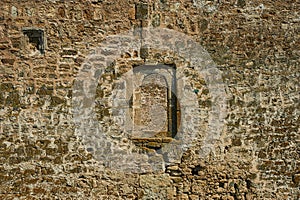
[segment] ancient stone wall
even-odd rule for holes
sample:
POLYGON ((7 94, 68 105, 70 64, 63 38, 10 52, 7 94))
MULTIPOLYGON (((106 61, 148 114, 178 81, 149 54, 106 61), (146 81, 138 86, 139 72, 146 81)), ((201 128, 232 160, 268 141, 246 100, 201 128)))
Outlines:
MULTIPOLYGON (((299 1, 239 0, 222 1, 190 0, 113 1, 105 0, 72 1, 54 0, 1 0, 0 5, 0 178, 0 199, 190 199, 299 199, 300 166, 299 151, 299 87, 300 5, 299 1), (184 139, 162 135, 131 139, 118 129, 123 122, 120 112, 112 103, 122 104, 119 98, 129 86, 120 78, 136 66, 164 64, 177 67, 175 75, 183 79, 177 83, 178 92, 187 92, 196 101, 197 109, 188 106, 189 100, 179 100, 181 116, 177 123, 185 130, 191 130, 186 140, 193 139, 192 144, 182 151, 180 157, 170 152, 184 139), (138 42, 151 41, 141 32, 148 27, 159 30, 164 28, 183 35, 198 43, 211 57, 205 61, 213 60, 217 68, 210 73, 219 72, 221 79, 216 81, 216 86, 224 86, 226 116, 217 120, 213 118, 216 99, 214 95, 217 88, 211 87, 206 73, 198 73, 190 64, 194 58, 187 58, 168 50, 154 49, 142 44, 138 48, 124 53, 112 62, 102 65, 102 57, 93 57, 108 36, 119 35, 134 29, 133 36, 138 42), (97 139, 97 135, 85 136, 78 134, 78 125, 74 117, 74 99, 82 94, 76 92, 81 85, 77 75, 89 67, 88 62, 102 70, 95 91, 94 104, 86 100, 83 107, 93 105, 96 121, 111 140, 110 143, 97 139), (134 173, 130 170, 121 170, 124 163, 113 157, 103 157, 117 152, 113 146, 119 150, 133 153, 158 152, 162 146, 161 154, 152 157, 157 170, 147 170, 143 173, 134 173), (217 130, 218 138, 212 137, 212 124, 222 121, 223 127, 217 130), (204 138, 209 138, 214 150, 205 155, 202 147, 209 141, 204 138)), ((129 104, 129 115, 134 119, 134 105, 131 109, 129 104)), ((138 163, 132 155, 132 163, 143 164, 143 156, 138 163)), ((114 53, 108 50, 100 54, 107 56, 114 53)), ((186 44, 182 46, 177 49, 192 48, 186 44)), ((167 36, 162 44, 169 42, 167 36)), ((125 95, 128 102, 132 97, 125 95)), ((129 160, 126 169, 131 166, 129 160)))

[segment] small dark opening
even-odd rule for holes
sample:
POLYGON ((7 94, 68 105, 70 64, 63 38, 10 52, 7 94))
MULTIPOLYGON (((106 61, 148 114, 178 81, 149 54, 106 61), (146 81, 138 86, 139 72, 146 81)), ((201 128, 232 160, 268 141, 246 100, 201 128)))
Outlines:
POLYGON ((247 189, 250 189, 252 184, 250 180, 246 180, 246 183, 247 189))
POLYGON ((94 149, 90 147, 88 148, 87 149, 88 152, 93 152, 94 150, 94 149))
POLYGON ((192 175, 198 175, 198 172, 205 169, 203 168, 205 167, 198 165, 193 168, 192 169, 192 175))
POLYGON ((237 193, 238 191, 239 193, 239 188, 237 184, 235 183, 234 182, 234 187, 237 193))
POLYGON ((40 29, 24 29, 23 32, 24 35, 27 36, 29 41, 28 42, 33 46, 42 54, 44 54, 44 31, 40 29))

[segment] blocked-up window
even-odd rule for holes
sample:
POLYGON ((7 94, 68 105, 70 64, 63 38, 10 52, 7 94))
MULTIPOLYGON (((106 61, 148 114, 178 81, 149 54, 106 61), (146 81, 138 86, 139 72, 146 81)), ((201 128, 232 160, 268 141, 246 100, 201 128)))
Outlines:
POLYGON ((23 33, 25 37, 25 44, 27 48, 33 52, 37 51, 38 52, 41 54, 44 54, 45 49, 44 32, 43 30, 34 28, 24 28, 23 31, 23 33))
POLYGON ((143 135, 147 135, 152 136, 158 133, 166 135, 168 131, 168 86, 166 81, 164 77, 159 74, 154 73, 144 77, 143 81, 141 86, 135 89, 133 99, 134 104, 133 111, 133 115, 135 130, 143 131, 143 135))
MULTIPOLYGON (((134 124, 133 133, 134 138, 139 142, 139 147, 141 141, 145 143, 154 145, 153 148, 158 149, 164 144, 157 144, 158 138, 171 138, 176 136, 178 127, 179 126, 180 110, 176 95, 176 69, 169 66, 159 65, 157 66, 149 66, 137 67, 133 69, 134 73, 134 85, 139 86, 134 88, 133 96, 130 102, 132 109, 132 116, 134 124)), ((151 145, 145 145, 151 148, 151 145)))

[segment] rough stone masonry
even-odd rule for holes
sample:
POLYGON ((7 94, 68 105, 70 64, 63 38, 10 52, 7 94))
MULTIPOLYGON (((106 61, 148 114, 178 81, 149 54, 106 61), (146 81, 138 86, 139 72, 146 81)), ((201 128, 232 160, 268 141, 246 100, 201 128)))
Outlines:
MULTIPOLYGON (((176 0, 120 0, 116 1, 102 0, 30 0, 1 0, 0 8, 0 199, 184 199, 188 200, 205 199, 235 200, 268 199, 299 199, 300 165, 299 152, 299 110, 300 2, 292 0, 279 1, 261 0, 176 0), (87 146, 87 139, 76 134, 77 126, 74 120, 73 101, 77 94, 74 90, 78 73, 88 68, 87 57, 95 52, 105 39, 135 29, 135 37, 143 39, 142 31, 150 27, 171 30, 186 35, 207 51, 221 75, 220 81, 225 86, 226 114, 223 120, 224 125, 213 145, 213 151, 203 157, 199 156, 210 126, 209 120, 215 104, 215 100, 206 76, 198 73, 190 64, 188 59, 171 51, 149 48, 146 44, 138 49, 125 52, 112 62, 104 66, 95 88, 94 111, 96 120, 111 141, 87 146), (114 169, 117 163, 111 164, 98 155, 111 155, 112 145, 140 155, 158 153, 160 160, 152 161, 169 163, 157 170, 136 173, 114 169), (126 96, 129 118, 133 119, 137 132, 128 138, 124 131, 119 131, 120 110, 114 108, 114 95, 123 95, 128 87, 121 77, 132 70, 136 81, 144 82, 132 91, 132 95, 126 96), (193 145, 183 151, 180 157, 171 157, 161 150, 172 142, 180 142, 175 136, 185 124, 185 119, 199 128, 187 129, 196 136, 193 145), (189 91, 196 101, 197 109, 190 109, 172 94, 172 84, 180 75, 187 84, 176 83, 176 91, 189 91), (147 76, 134 71, 139 66, 152 66, 158 64, 169 66, 172 70, 165 76, 147 76), (145 129, 150 135, 139 136, 139 125, 150 125, 152 129, 145 129), (153 134, 160 122, 163 128, 153 134), (161 105, 157 111, 150 105, 161 105)), ((96 57, 92 62, 96 65, 102 62, 101 57, 96 57)), ((168 73, 160 69, 160 74, 168 73)), ((88 101, 83 107, 92 103, 88 101)))

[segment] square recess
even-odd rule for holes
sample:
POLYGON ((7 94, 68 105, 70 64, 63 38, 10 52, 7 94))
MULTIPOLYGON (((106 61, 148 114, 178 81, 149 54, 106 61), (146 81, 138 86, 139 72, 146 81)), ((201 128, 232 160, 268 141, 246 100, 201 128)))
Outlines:
POLYGON ((24 36, 27 36, 29 45, 30 45, 37 50, 42 54, 46 53, 45 52, 45 46, 44 31, 42 29, 34 28, 23 28, 22 33, 23 31, 24 36))

